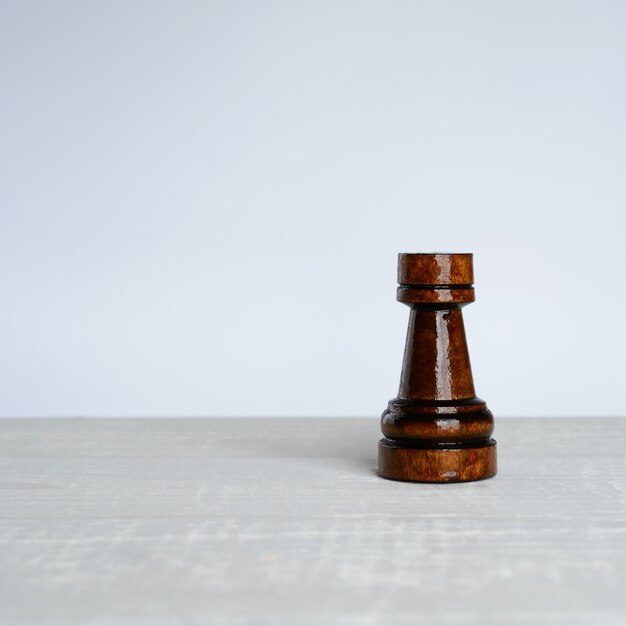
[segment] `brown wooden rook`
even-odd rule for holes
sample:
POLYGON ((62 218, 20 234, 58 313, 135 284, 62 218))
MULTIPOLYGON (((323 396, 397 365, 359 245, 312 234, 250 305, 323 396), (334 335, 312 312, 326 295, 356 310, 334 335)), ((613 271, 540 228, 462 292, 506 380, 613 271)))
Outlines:
POLYGON ((378 474, 385 478, 408 481, 439 482, 455 482, 485 479, 496 475, 496 441, 490 437, 493 431, 493 416, 483 400, 476 398, 461 308, 474 301, 472 254, 399 254, 397 299, 411 308, 398 397, 391 400, 381 418, 381 427, 384 438, 379 441, 378 474))

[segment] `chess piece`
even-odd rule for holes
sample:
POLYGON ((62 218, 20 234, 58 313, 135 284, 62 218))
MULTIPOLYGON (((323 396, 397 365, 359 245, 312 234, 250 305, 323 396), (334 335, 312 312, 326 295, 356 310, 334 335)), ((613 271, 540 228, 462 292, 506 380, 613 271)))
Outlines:
POLYGON ((474 301, 472 254, 433 254, 399 254, 397 300, 408 305, 411 309, 398 397, 391 400, 381 418, 381 428, 384 438, 379 441, 378 472, 380 476, 394 480, 431 482, 458 482, 484 479, 496 475, 496 442, 490 437, 493 431, 493 416, 483 400, 476 398, 462 316, 462 307, 474 301))

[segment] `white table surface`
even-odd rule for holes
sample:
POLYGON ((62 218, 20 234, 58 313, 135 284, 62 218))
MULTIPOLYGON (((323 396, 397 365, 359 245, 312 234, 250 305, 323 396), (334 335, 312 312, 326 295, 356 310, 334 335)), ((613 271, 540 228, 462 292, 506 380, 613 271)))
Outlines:
POLYGON ((475 483, 436 485, 390 482, 375 476, 378 419, 363 419, 189 419, 125 420, 57 419, 0 421, 0 620, 3 625, 238 625, 242 624, 311 625, 483 625, 549 624, 623 626, 626 622, 626 419, 502 419, 496 422, 500 472, 494 479, 475 483))

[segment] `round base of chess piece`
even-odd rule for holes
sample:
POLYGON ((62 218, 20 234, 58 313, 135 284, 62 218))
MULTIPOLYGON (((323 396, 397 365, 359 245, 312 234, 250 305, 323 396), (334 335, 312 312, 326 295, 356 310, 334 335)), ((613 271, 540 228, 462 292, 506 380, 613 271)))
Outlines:
POLYGON ((381 477, 394 480, 416 482, 464 482, 486 479, 494 476, 497 472, 496 443, 492 438, 481 443, 473 442, 469 445, 459 444, 454 447, 443 446, 432 448, 409 447, 409 443, 382 438, 378 445, 378 473, 381 477))

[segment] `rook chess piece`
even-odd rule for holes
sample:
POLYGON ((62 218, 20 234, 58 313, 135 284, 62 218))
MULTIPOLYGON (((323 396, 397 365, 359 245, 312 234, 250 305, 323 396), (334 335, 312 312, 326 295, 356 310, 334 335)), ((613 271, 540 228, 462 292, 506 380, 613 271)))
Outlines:
POLYGON ((396 480, 430 482, 455 482, 479 480, 494 476, 496 472, 496 442, 491 437, 493 430, 493 415, 486 405, 475 393, 462 315, 462 307, 474 301, 472 254, 399 254, 397 300, 408 305, 411 309, 398 397, 391 400, 381 419, 381 428, 384 438, 379 442, 378 473, 383 477, 396 480))

